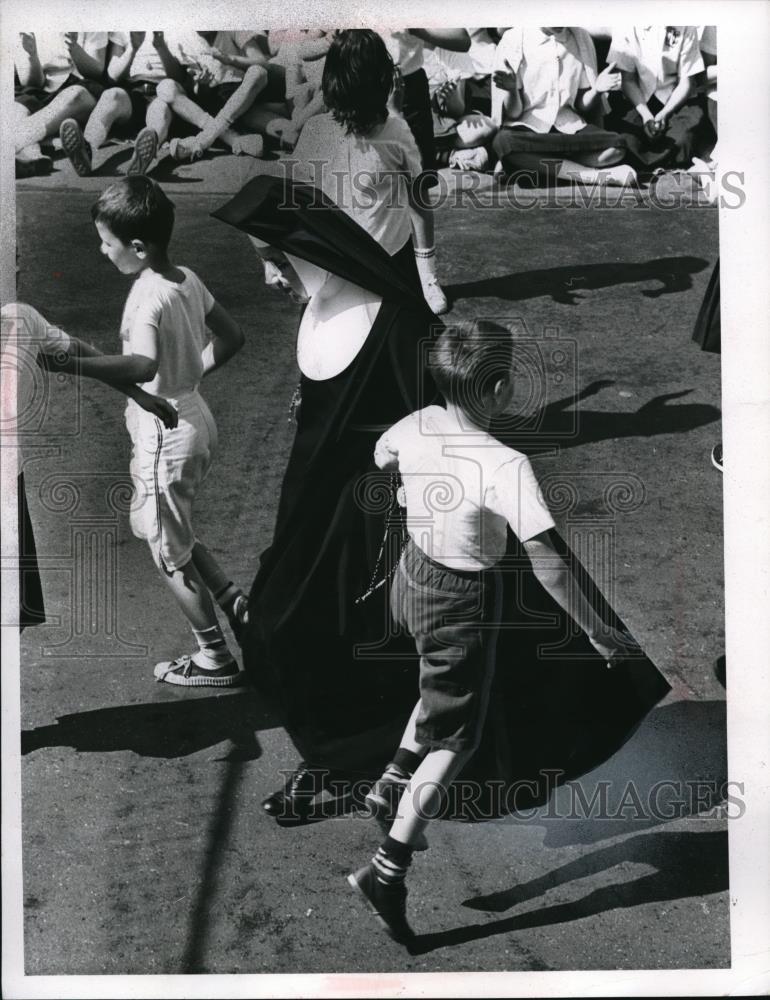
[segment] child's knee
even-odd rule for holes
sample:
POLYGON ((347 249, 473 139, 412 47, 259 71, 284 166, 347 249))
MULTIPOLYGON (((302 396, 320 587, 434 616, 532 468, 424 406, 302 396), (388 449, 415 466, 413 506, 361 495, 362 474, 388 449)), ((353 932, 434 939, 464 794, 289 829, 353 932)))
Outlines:
POLYGON ((181 85, 175 81, 169 78, 165 78, 158 83, 156 91, 156 99, 161 101, 167 104, 171 104, 176 98, 184 95, 184 91, 181 85))
POLYGON ((131 106, 130 99, 125 91, 117 87, 106 89, 98 101, 98 106, 107 113, 116 116, 127 116, 131 114, 131 106))
POLYGON ((95 99, 83 86, 77 85, 65 89, 62 93, 63 95, 63 103, 67 111, 74 116, 89 113, 95 106, 95 99))
POLYGON ((267 84, 268 78, 268 73, 265 67, 261 66, 250 66, 245 71, 242 84, 252 89, 258 88, 261 89, 267 84))

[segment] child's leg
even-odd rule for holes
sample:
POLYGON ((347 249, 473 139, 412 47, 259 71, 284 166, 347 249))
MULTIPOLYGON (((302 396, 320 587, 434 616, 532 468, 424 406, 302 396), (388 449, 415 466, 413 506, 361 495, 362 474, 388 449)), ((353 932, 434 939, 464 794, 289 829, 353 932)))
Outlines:
POLYGON ((398 812, 390 831, 390 838, 413 848, 417 839, 430 821, 438 815, 447 789, 473 752, 473 748, 459 752, 443 749, 429 750, 414 772, 400 801, 398 812))
POLYGON ((15 149, 18 151, 56 134, 62 122, 67 118, 73 118, 78 121, 83 121, 94 108, 95 101, 92 95, 82 86, 76 85, 65 87, 47 106, 36 112, 17 121, 15 133, 15 149))
MULTIPOLYGON (((201 151, 211 145, 214 140, 206 144, 201 143, 201 137, 206 130, 212 131, 216 128, 216 119, 187 95, 181 86, 174 81, 164 79, 159 86, 158 94, 179 117, 200 129, 199 135, 185 140, 179 140, 177 144, 186 147, 195 146, 196 150, 201 151)), ((235 151, 239 148, 244 137, 230 127, 226 127, 218 136, 235 151)))
POLYGON ((220 608, 225 612, 237 638, 239 638, 239 630, 248 621, 247 602, 243 590, 232 581, 204 545, 200 541, 196 541, 192 553, 192 561, 206 587, 220 608))
POLYGON ((254 103, 259 94, 265 89, 268 81, 267 69, 260 66, 251 66, 246 71, 241 83, 228 99, 215 118, 211 119, 196 138, 196 142, 201 148, 205 149, 212 145, 219 137, 230 130, 234 122, 240 118, 254 103))
POLYGON ((239 679, 239 671, 217 619, 210 594, 191 558, 186 564, 173 571, 159 564, 162 579, 173 595, 189 623, 198 647, 191 656, 184 656, 172 661, 164 661, 157 664, 154 672, 157 680, 184 686, 214 685, 219 686, 232 684, 239 679))
POLYGON ((130 98, 125 91, 117 87, 112 87, 103 92, 89 118, 84 130, 84 138, 95 152, 106 140, 110 131, 115 124, 130 120, 132 110, 130 98))

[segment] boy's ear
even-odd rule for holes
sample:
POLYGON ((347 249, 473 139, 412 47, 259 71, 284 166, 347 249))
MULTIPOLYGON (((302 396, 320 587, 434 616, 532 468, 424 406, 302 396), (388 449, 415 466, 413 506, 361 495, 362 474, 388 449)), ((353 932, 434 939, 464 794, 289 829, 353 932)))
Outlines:
POLYGON ((147 250, 146 246, 142 240, 132 239, 130 244, 135 253, 140 259, 144 259, 147 255, 147 250))

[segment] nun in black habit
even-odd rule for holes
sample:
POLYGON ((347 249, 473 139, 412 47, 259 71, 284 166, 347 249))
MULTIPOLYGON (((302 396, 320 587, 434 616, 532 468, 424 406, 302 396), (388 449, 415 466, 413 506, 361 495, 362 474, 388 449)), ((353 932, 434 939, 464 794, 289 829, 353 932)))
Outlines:
MULTIPOLYGON (((304 289, 308 301, 300 326, 297 355, 302 370, 296 435, 283 481, 272 543, 263 553, 249 599, 249 623, 242 640, 245 669, 254 686, 278 703, 286 729, 304 761, 283 787, 262 803, 277 819, 302 819, 311 811, 314 797, 330 779, 374 779, 395 751, 418 691, 418 661, 411 640, 395 631, 389 612, 389 583, 404 541, 404 520, 396 498, 396 483, 373 464, 374 443, 386 428, 436 397, 425 363, 431 340, 442 328, 423 299, 410 243, 393 258, 317 189, 277 177, 260 176, 250 182, 213 216, 251 235, 263 258, 282 272, 276 282, 304 289), (324 357, 324 340, 345 345, 330 364, 324 357)), ((488 719, 481 745, 463 774, 476 793, 460 795, 456 816, 480 819, 545 801, 555 785, 595 767, 620 747, 670 687, 643 654, 609 668, 585 638, 571 634, 566 614, 543 591, 511 534, 504 572, 506 608, 488 719)), ((609 625, 624 627, 605 603, 601 612, 609 625)), ((600 600, 588 580, 587 596, 600 600)))

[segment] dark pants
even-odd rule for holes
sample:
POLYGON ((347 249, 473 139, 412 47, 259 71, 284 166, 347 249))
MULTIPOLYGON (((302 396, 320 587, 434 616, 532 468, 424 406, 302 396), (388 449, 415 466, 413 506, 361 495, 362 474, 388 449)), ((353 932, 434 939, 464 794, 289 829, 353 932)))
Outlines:
MULTIPOLYGON (((713 145, 714 132, 705 110, 702 97, 698 95, 692 98, 669 117, 665 132, 650 139, 644 130, 642 119, 636 109, 631 109, 616 115, 611 120, 612 127, 625 137, 630 159, 640 169, 690 167, 693 156, 702 153, 709 144, 713 145)), ((662 107, 661 102, 653 96, 647 104, 654 116, 662 107)))
POLYGON ((432 560, 410 539, 403 553, 391 587, 391 611, 395 622, 413 636, 420 659, 420 691, 421 709, 417 719, 416 740, 429 749, 472 750, 478 745, 487 709, 490 688, 494 672, 495 652, 499 624, 502 588, 498 571, 464 572, 450 569, 432 560))
POLYGON ((420 154, 423 173, 416 183, 420 191, 436 186, 438 179, 435 172, 436 162, 436 152, 429 86, 426 72, 422 68, 402 77, 403 88, 401 98, 401 113, 412 133, 420 154))

